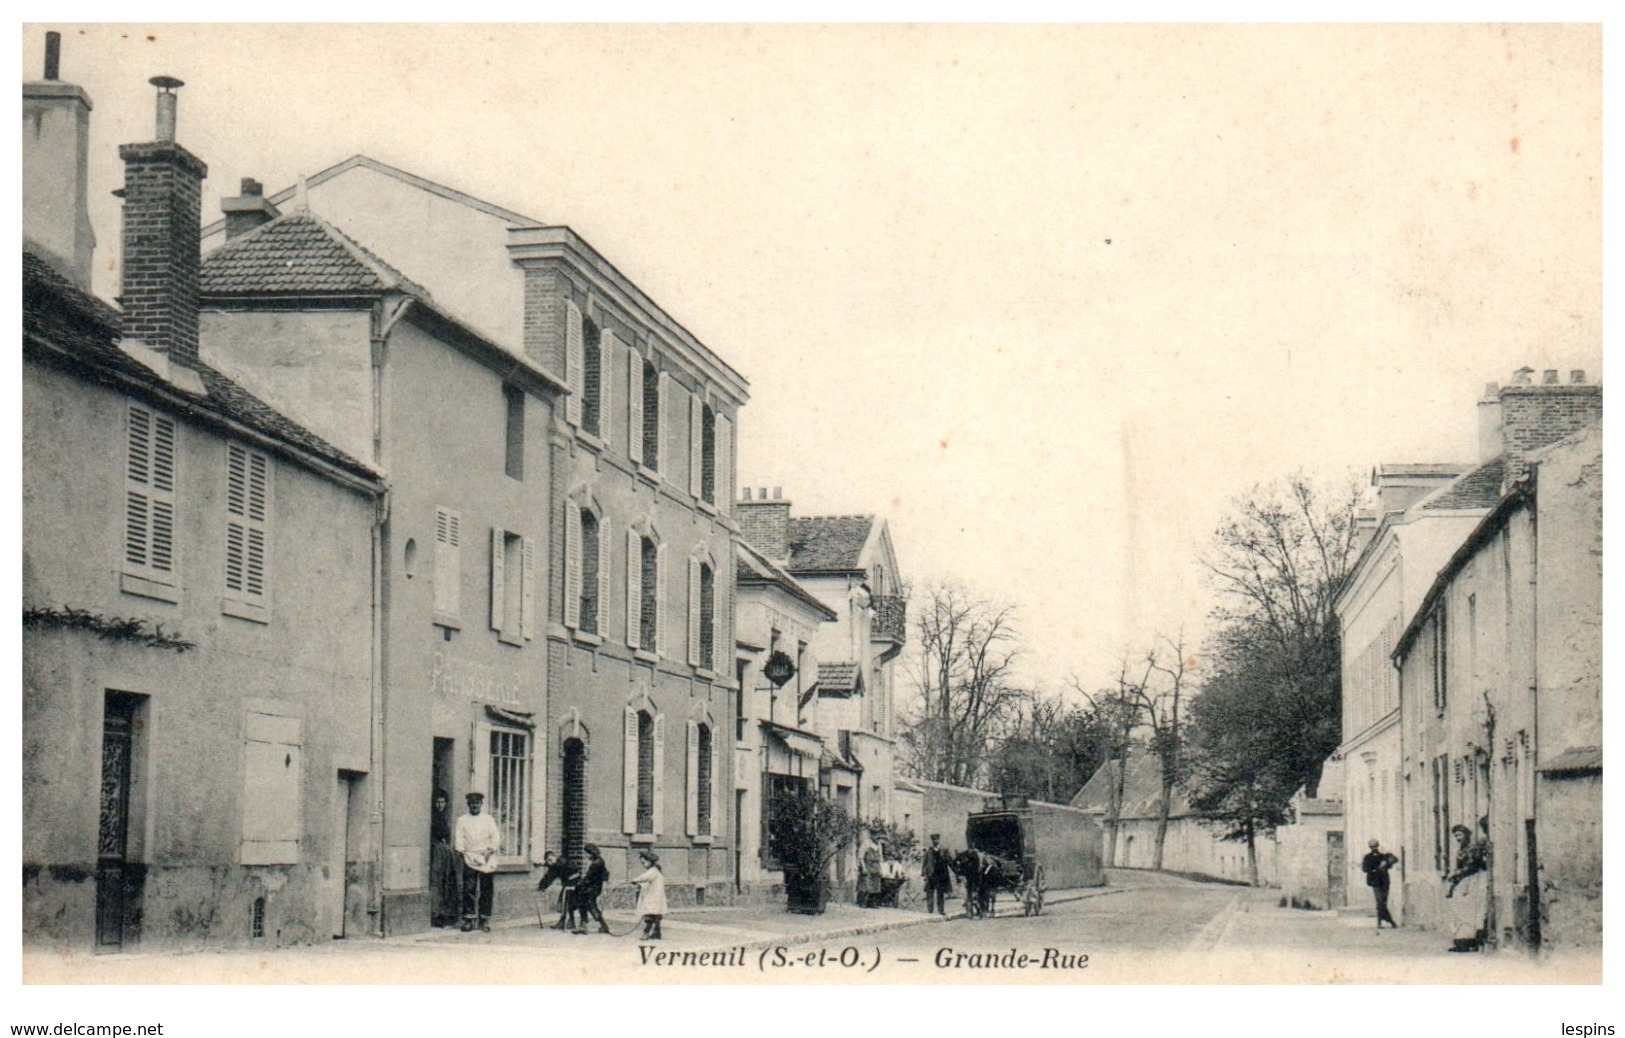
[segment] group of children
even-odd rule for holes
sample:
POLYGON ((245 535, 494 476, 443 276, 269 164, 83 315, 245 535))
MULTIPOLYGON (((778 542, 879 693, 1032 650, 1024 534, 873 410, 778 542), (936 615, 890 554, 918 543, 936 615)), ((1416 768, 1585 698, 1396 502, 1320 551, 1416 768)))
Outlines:
MULTIPOLYGON (((556 881, 561 887, 561 913, 553 929, 569 929, 572 934, 586 934, 588 920, 597 921, 599 933, 610 933, 598 903, 609 877, 608 868, 596 844, 588 843, 582 847, 589 861, 584 871, 550 850, 544 854, 545 871, 537 886, 538 893, 545 891, 556 881)), ((667 910, 664 880, 657 853, 646 849, 638 854, 646 870, 632 879, 639 887, 636 911, 643 921, 642 940, 662 940, 661 921, 667 910)))

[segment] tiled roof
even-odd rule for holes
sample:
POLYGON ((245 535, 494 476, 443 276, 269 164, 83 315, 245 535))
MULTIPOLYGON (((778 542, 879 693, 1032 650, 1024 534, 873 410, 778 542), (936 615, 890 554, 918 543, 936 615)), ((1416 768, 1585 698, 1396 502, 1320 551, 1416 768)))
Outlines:
POLYGON ((837 614, 813 595, 790 574, 746 542, 739 540, 736 544, 736 584, 742 587, 771 585, 778 587, 816 611, 823 620, 832 622, 838 619, 837 614))
POLYGON ((1601 772, 1603 764, 1603 754, 1600 746, 1588 746, 1567 749, 1539 766, 1538 770, 1544 773, 1578 773, 1601 772))
POLYGON ((855 516, 808 517, 788 520, 789 568, 792 573, 815 572, 846 572, 860 569, 860 557, 876 519, 872 515, 855 516))
MULTIPOLYGON (((1124 777, 1120 819, 1146 819, 1160 817, 1161 779, 1160 759, 1143 748, 1138 747, 1130 751, 1126 773, 1124 777)), ((1101 766, 1072 799, 1069 806, 1084 809, 1110 811, 1111 791, 1123 762, 1119 758, 1101 766)), ((1188 802, 1176 786, 1170 804, 1170 817, 1183 817, 1192 813, 1188 802)))
POLYGON ((202 417, 236 422, 272 439, 301 449, 337 467, 370 480, 377 480, 377 473, 264 403, 216 370, 199 361, 170 361, 195 371, 203 387, 202 395, 169 381, 118 347, 120 314, 110 306, 75 287, 45 260, 23 249, 25 347, 38 357, 65 363, 92 380, 123 390, 135 389, 180 399, 202 417))
POLYGON ((427 301, 429 292, 312 212, 302 210, 287 213, 227 243, 203 259, 200 290, 207 296, 250 294, 339 295, 372 294, 397 289, 427 301))
POLYGON ((1504 474, 1504 457, 1497 457, 1462 476, 1424 501, 1421 506, 1425 510, 1456 510, 1490 508, 1496 504, 1502 495, 1502 486, 1504 474))
POLYGON ((861 682, 859 666, 854 662, 820 662, 818 666, 818 690, 820 695, 849 696, 858 690, 861 682))

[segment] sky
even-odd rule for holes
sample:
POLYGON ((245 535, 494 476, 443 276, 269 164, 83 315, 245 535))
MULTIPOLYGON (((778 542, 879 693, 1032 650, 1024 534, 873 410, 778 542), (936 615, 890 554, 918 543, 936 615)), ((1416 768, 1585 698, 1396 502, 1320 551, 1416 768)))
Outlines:
POLYGON ((1329 480, 1367 477, 1377 462, 1476 460, 1476 399, 1521 366, 1602 374, 1601 29, 1594 26, 530 26, 33 25, 22 32, 22 72, 37 79, 46 28, 64 32, 62 75, 93 97, 91 189, 100 293, 117 294, 119 145, 153 138, 153 74, 182 78, 178 140, 209 164, 204 219, 250 175, 274 192, 358 152, 582 235, 752 384, 739 435, 740 485, 781 487, 797 515, 875 513, 888 520, 904 575, 918 591, 947 578, 1017 610, 1025 680, 1057 691, 1070 674, 1094 688, 1162 632, 1199 641, 1214 595, 1197 560, 1233 497, 1298 471, 1329 480))

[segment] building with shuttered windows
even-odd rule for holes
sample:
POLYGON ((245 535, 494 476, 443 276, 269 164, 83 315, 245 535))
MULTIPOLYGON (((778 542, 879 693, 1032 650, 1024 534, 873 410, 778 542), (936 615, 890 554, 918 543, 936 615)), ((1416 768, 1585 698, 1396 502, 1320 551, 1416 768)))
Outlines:
MULTIPOLYGON (((536 716, 530 780, 537 805, 530 849, 537 857, 543 845, 575 856, 588 840, 604 848, 614 878, 635 868, 638 848, 659 849, 672 900, 727 897, 733 882, 731 734, 738 678, 734 631, 734 431, 748 391, 745 380, 572 229, 544 223, 358 155, 306 180, 303 197, 311 215, 427 293, 438 310, 517 357, 519 366, 557 374, 569 389, 552 416, 526 425, 542 438, 540 449, 526 458, 550 494, 531 522, 547 532, 535 547, 546 590, 537 592, 545 626, 547 708, 536 716)), ((299 204, 292 188, 260 201, 271 210, 299 204)), ((205 248, 228 237, 229 218, 205 230, 205 248)), ((467 559, 471 524, 463 514, 458 551, 467 559)))
POLYGON ((24 135, 30 184, 80 184, 63 205, 39 204, 26 192, 23 274, 23 466, 22 911, 24 941, 83 952, 309 942, 369 931, 367 795, 371 764, 372 527, 384 482, 373 466, 291 420, 198 355, 196 301, 200 162, 160 127, 159 140, 121 148, 126 162, 122 313, 88 293, 91 251, 82 178, 89 101, 52 71, 23 90, 34 138, 24 135))

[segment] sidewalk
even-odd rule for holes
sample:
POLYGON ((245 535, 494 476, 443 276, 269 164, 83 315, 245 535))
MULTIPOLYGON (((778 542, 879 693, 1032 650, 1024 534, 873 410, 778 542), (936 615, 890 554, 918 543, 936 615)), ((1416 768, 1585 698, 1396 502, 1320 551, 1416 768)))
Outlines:
MULTIPOLYGON (((852 904, 831 902, 821 916, 789 913, 780 904, 673 908, 664 918, 662 947, 683 949, 740 948, 755 950, 765 947, 839 940, 855 936, 964 918, 956 905, 947 916, 893 908, 862 909, 852 904)), ((601 934, 576 935, 539 926, 533 918, 496 922, 490 935, 465 934, 455 930, 438 930, 391 939, 411 943, 471 943, 483 940, 507 944, 589 946, 601 943, 601 934)), ((1101 887, 1047 891, 1044 907, 1123 892, 1124 887, 1101 887)), ((612 927, 619 932, 631 921, 627 912, 607 912, 612 927)), ((1000 906, 1003 915, 1020 912, 1011 902, 1000 906)), ((549 924, 557 917, 548 915, 549 924)))

